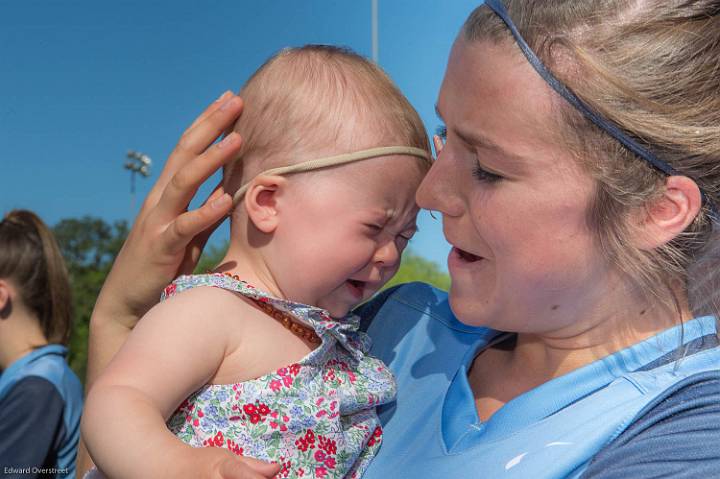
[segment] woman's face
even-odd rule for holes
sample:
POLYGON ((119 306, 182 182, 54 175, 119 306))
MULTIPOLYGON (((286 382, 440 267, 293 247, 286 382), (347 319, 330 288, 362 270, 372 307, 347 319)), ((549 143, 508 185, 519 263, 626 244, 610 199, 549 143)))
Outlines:
POLYGON ((554 93, 535 72, 514 45, 464 41, 462 34, 453 47, 437 104, 438 113, 447 128, 447 143, 418 191, 417 198, 421 207, 442 212, 445 237, 454 246, 447 261, 451 277, 450 301, 453 311, 462 322, 475 325, 484 325, 507 331, 530 332, 572 331, 577 319, 587 312, 598 310, 599 302, 605 300, 612 273, 599 251, 586 222, 588 206, 593 194, 593 180, 581 168, 558 139, 554 93))

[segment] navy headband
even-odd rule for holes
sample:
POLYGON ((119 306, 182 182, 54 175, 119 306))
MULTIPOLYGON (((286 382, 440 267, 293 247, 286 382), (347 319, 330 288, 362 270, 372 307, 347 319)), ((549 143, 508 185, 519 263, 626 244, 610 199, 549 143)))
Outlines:
MULTIPOLYGON (((525 57, 538 74, 560 95, 595 125, 610 135, 632 152, 656 169, 669 176, 682 174, 670 165, 658 158, 651 152, 629 136, 616 125, 594 111, 550 72, 526 42, 511 19, 504 5, 498 0, 485 0, 485 4, 505 23, 525 57)), ((709 207, 714 218, 720 217, 715 207, 708 199, 704 191, 700 188, 702 199, 709 207)))

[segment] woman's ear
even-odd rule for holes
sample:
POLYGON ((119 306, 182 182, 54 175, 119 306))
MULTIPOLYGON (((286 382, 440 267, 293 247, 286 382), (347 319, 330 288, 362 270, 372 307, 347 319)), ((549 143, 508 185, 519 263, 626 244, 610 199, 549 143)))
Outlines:
POLYGON ((279 222, 279 204, 287 184, 287 180, 283 177, 278 175, 260 175, 252 180, 244 196, 244 204, 249 218, 256 228, 262 232, 268 234, 273 233, 277 227, 279 222))
POLYGON ((666 244, 683 232, 693 221, 697 216, 702 206, 702 197, 698 186, 693 180, 685 176, 670 176, 666 178, 665 190, 659 197, 646 207, 643 216, 638 223, 638 234, 636 242, 636 246, 644 250, 650 250, 666 244))
POLYGON ((11 292, 11 288, 8 282, 4 279, 0 277, 0 319, 5 319, 10 316, 12 309, 11 292))

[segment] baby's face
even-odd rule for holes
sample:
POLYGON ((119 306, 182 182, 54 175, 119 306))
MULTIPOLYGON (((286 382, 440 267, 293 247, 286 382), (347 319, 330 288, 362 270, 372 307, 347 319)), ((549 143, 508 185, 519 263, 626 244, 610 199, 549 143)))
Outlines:
POLYGON ((296 180, 287 193, 293 201, 287 202, 274 240, 282 243, 284 250, 276 259, 283 264, 276 264, 277 282, 288 298, 328 310, 333 317, 341 317, 380 289, 397 271, 402 253, 416 230, 417 207, 415 201, 415 192, 426 172, 419 159, 409 156, 392 156, 363 161, 320 172, 311 172, 296 180))

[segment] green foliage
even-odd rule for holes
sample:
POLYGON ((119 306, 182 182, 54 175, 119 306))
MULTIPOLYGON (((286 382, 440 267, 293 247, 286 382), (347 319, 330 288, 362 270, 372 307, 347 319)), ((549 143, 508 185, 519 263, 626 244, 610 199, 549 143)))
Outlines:
POLYGON ((74 317, 73 331, 70 340, 68 362, 79 377, 84 380, 86 371, 89 320, 98 294, 116 256, 128 234, 128 227, 126 221, 120 221, 110 225, 98 218, 88 216, 78 219, 65 219, 54 225, 53 230, 68 267, 73 297, 74 317))
POLYGON ((386 289, 395 285, 409 282, 418 281, 430 284, 436 287, 447 291, 450 286, 450 278, 448 274, 442 271, 437 263, 426 259, 413 252, 412 250, 408 250, 403 255, 400 268, 397 273, 382 289, 386 289))
POLYGON ((213 245, 206 248, 201 257, 194 271, 195 274, 203 274, 214 269, 226 254, 229 244, 227 240, 221 246, 213 245))

